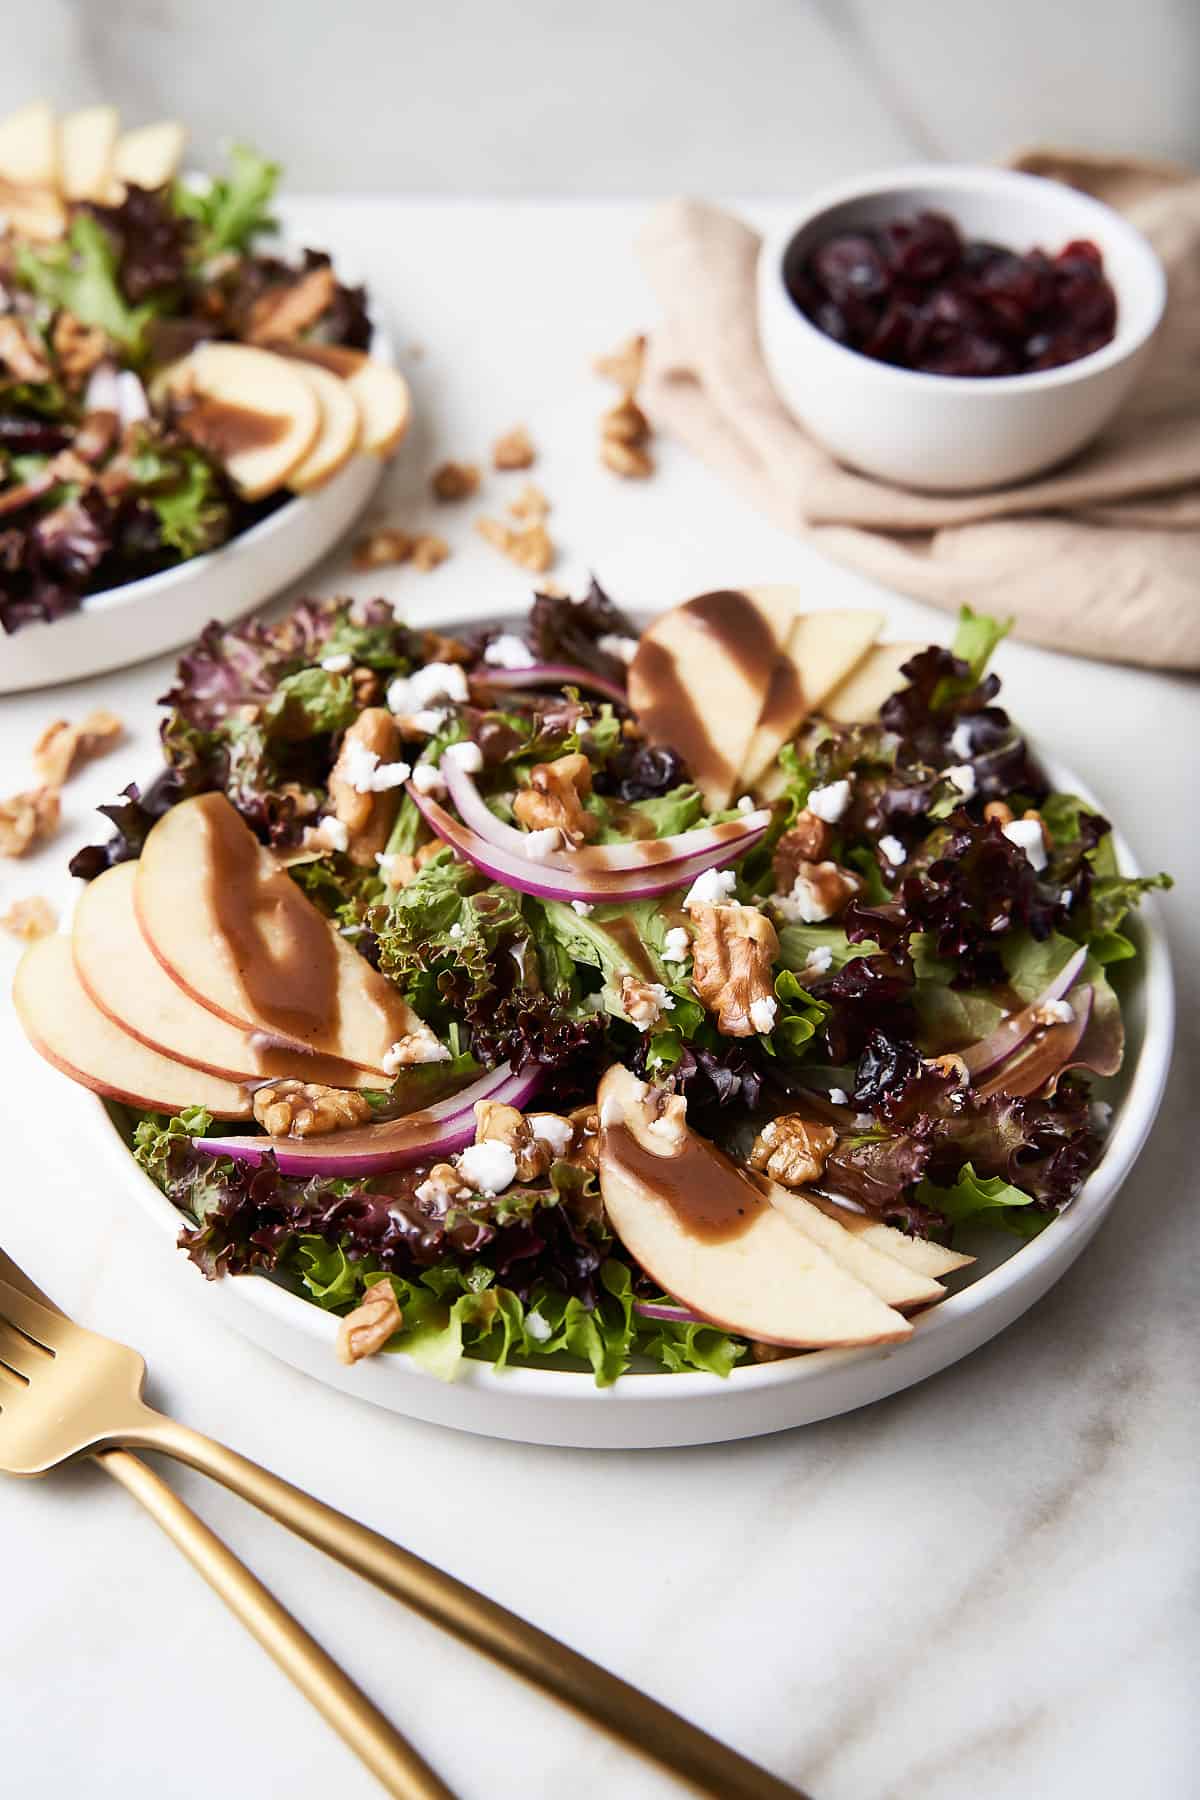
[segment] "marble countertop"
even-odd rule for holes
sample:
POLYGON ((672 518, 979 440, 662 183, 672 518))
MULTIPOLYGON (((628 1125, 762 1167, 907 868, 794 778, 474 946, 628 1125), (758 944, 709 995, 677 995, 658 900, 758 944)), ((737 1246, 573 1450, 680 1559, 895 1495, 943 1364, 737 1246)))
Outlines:
MULTIPOLYGON (((1195 1254, 1198 918, 1196 683, 1086 663, 1009 642, 997 658, 1011 708, 1104 796, 1146 867, 1170 866, 1180 883, 1166 904, 1181 994, 1179 1040, 1171 1089, 1153 1139, 1100 1236, 1054 1291, 1002 1337, 943 1375, 868 1410, 780 1436, 705 1449, 620 1454, 540 1449, 458 1435, 376 1411, 292 1371, 215 1323, 199 1280, 164 1264, 163 1244, 75 1130, 61 1128, 61 1080, 25 1050, 6 1006, 0 1022, 6 1141, 0 1241, 66 1309, 146 1353, 155 1401, 438 1561, 671 1703, 824 1800, 1075 1800, 1142 1792, 1173 1800, 1196 1792, 1195 1254)), ((879 590, 825 562, 760 519, 669 444, 651 483, 622 485, 596 465, 595 420, 605 399, 587 360, 650 317, 629 247, 638 207, 320 201, 292 208, 300 235, 354 257, 391 313, 416 394, 419 421, 375 511, 405 526, 433 523, 424 482, 437 459, 482 457, 493 435, 522 419, 534 434, 566 581, 593 570, 629 606, 668 602, 704 587, 783 579, 804 584, 818 605, 872 600, 879 590)), ((128 1800, 272 1794, 369 1800, 378 1790, 126 1496, 88 1466, 45 1483, 0 1485, 4 1631, 0 1632, 0 1785, 10 1794, 120 1793, 128 1800)), ((195 1476, 171 1477, 412 1735, 464 1800, 667 1795, 668 1784, 195 1476)), ((51 717, 109 704, 128 721, 129 745, 71 782, 60 840, 24 863, 0 865, 0 903, 36 891, 71 905, 64 855, 97 829, 90 808, 151 762, 166 660, 63 690, 4 699, 0 712, 4 792, 24 783, 31 742, 51 717)), ((471 533, 472 510, 436 514, 455 551, 438 571, 353 575, 343 554, 312 576, 310 590, 387 591, 422 621, 448 617, 485 583, 500 605, 524 597, 522 576, 471 533)), ((899 635, 942 634, 945 617, 896 599, 891 613, 899 635)))

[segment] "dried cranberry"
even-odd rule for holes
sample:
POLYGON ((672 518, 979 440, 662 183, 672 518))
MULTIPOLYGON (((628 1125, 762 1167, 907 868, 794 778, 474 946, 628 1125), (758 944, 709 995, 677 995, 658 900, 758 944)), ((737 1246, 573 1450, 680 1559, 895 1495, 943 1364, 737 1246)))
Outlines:
POLYGON ((811 268, 816 279, 836 303, 852 297, 867 298, 882 294, 888 286, 888 277, 877 247, 871 239, 862 235, 846 235, 830 239, 813 256, 811 268))

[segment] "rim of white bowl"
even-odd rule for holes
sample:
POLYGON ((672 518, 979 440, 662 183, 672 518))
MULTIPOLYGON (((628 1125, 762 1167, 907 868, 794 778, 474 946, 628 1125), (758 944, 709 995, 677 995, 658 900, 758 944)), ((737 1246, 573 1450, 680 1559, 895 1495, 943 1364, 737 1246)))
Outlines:
MULTIPOLYGON (((914 165, 862 176, 824 188, 810 198, 799 217, 769 237, 763 247, 771 277, 802 334, 838 359, 849 359, 859 371, 868 366, 875 378, 900 386, 931 388, 938 393, 966 395, 1030 393, 1068 385, 1095 375, 1135 354, 1153 335, 1161 322, 1168 294, 1164 266, 1144 235, 1114 208, 1055 179, 1023 171, 966 164, 914 165), (919 188, 938 188, 946 192, 1010 191, 1015 197, 1035 189, 1042 198, 1051 192, 1062 207, 1064 221, 1092 218, 1121 239, 1139 269, 1146 314, 1139 325, 1124 324, 1119 306, 1114 339, 1094 352, 1056 368, 1004 376, 956 376, 909 369, 886 363, 839 343, 810 321, 789 293, 784 280, 784 261, 795 238, 836 206, 919 188)), ((1072 236, 1084 235, 1082 227, 1071 231, 1072 236)))
MULTIPOLYGON (((1099 1162, 1074 1199, 1044 1230, 986 1273, 916 1318, 912 1337, 896 1345, 813 1351, 771 1363, 737 1365, 726 1378, 699 1371, 678 1373, 630 1371, 609 1387, 597 1388, 590 1372, 525 1364, 498 1369, 490 1362, 465 1356, 455 1377, 456 1385, 529 1397, 612 1405, 647 1401, 696 1402, 735 1389, 760 1389, 812 1381, 856 1362, 865 1363, 882 1355, 901 1357, 920 1340, 951 1331, 1018 1281, 1024 1282, 1057 1255, 1064 1238, 1089 1231, 1103 1217, 1133 1167, 1155 1121, 1168 1076, 1174 1036, 1174 987, 1165 928, 1157 901, 1149 895, 1137 915, 1144 1011, 1142 1046, 1099 1162)), ((240 1297, 278 1323, 323 1345, 332 1362, 339 1318, 263 1275, 222 1277, 237 1282, 240 1297)), ((102 1098, 88 1094, 110 1160, 170 1242, 175 1256, 183 1216, 134 1161, 118 1120, 102 1098)), ((1074 793, 1109 818, 1091 790, 1068 767, 1037 750, 1055 788, 1074 793)), ((405 1380, 444 1385, 404 1352, 378 1359, 405 1380)), ((1142 872, 1124 837, 1114 829, 1113 841, 1122 869, 1134 877, 1142 872)), ((519 616, 511 609, 470 608, 480 618, 519 616)))

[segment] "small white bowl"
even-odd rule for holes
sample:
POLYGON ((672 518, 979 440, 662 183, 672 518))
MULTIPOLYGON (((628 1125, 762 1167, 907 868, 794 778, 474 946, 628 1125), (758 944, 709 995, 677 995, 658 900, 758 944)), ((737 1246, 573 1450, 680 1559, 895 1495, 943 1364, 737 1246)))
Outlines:
POLYGON ((759 260, 758 313, 762 346, 777 390, 797 419, 839 459, 863 472, 905 487, 938 491, 972 491, 1021 481, 1066 459, 1094 437, 1112 417, 1141 371, 1164 309, 1167 285, 1162 265, 1142 235, 1110 207, 1058 182, 1017 172, 984 167, 929 165, 858 178, 814 196, 797 222, 765 241, 759 260), (1107 346, 1073 363, 1045 371, 993 378, 939 376, 889 365, 838 344, 808 320, 784 287, 784 259, 843 231, 875 225, 925 210, 943 212, 968 236, 998 243, 1022 254, 1038 246, 1052 255, 1072 239, 1091 239, 1100 248, 1118 306, 1116 335, 1107 346))

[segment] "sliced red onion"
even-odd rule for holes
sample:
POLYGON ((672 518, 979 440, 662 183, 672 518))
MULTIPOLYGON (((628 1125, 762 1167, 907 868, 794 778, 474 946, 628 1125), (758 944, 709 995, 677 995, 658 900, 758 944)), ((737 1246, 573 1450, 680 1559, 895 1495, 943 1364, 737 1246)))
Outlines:
POLYGON ((1057 1080, 1066 1071, 1086 1032, 1093 1008, 1094 990, 1089 984, 1074 991, 1070 1000, 1074 1018, 1047 1026, 1040 1039, 1026 1045, 996 1069, 976 1090, 984 1099, 1000 1092, 1015 1097, 1023 1097, 1040 1091, 1048 1082, 1057 1080))
POLYGON ((712 852, 714 864, 740 855, 765 832, 771 821, 770 809, 760 809, 720 824, 702 827, 668 837, 637 840, 629 843, 553 851, 536 860, 530 853, 530 835, 502 822, 491 812, 471 775, 452 757, 444 759, 441 769, 449 795, 464 823, 488 844, 525 862, 536 862, 538 867, 581 873, 608 871, 644 872, 651 868, 664 869, 712 852))
POLYGON ((692 1324, 705 1325, 713 1322, 681 1305, 634 1302, 633 1312, 644 1319, 684 1325, 692 1324))
MULTIPOLYGON (((727 859, 730 851, 725 843, 698 855, 666 865, 651 865, 641 871, 570 871, 516 856, 495 846, 452 816, 436 802, 409 785, 407 791, 434 833, 491 879, 536 898, 601 903, 655 897, 691 883, 701 873, 727 859)), ((737 844, 739 855, 762 835, 761 829, 737 844)))
POLYGON ((485 1099, 522 1108, 537 1089, 543 1071, 535 1064, 518 1073, 505 1062, 466 1088, 426 1108, 393 1120, 307 1139, 261 1136, 197 1137, 190 1140, 197 1151, 258 1165, 272 1152, 280 1171, 286 1175, 355 1178, 378 1174, 449 1155, 474 1141, 475 1134, 474 1104, 485 1099))
POLYGON ((1053 979, 1044 991, 1031 1003, 1003 1019, 993 1031, 960 1053, 973 1081, 1009 1058, 1039 1027, 1038 1010, 1051 1001, 1063 998, 1075 982, 1086 960, 1086 947, 1080 947, 1053 979))
POLYGON ((579 666, 555 663, 536 663, 520 668, 493 667, 485 664, 472 671, 470 678, 475 683, 503 689, 520 689, 525 687, 562 686, 569 685, 598 692, 622 706, 628 706, 627 694, 620 684, 604 676, 579 666))

